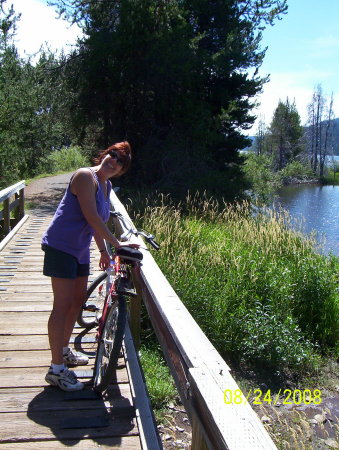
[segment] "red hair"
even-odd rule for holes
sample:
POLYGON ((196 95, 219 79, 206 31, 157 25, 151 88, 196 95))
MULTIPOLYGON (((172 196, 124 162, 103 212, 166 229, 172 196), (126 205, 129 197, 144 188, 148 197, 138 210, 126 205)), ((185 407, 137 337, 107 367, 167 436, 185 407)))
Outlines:
POLYGON ((127 172, 131 164, 131 149, 130 144, 126 141, 116 143, 110 146, 106 149, 99 152, 98 157, 93 159, 95 164, 100 164, 105 157, 112 151, 117 152, 119 156, 122 161, 122 166, 120 174, 127 172))

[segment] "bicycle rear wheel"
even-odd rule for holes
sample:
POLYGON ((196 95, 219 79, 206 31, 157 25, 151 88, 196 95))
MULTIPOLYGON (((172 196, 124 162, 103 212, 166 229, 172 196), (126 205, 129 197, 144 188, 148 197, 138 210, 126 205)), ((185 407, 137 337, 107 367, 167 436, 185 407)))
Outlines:
POLYGON ((91 328, 97 325, 98 321, 101 316, 106 292, 104 282, 107 277, 107 272, 102 272, 90 285, 87 290, 87 296, 86 301, 79 313, 77 320, 77 322, 81 327, 86 328, 91 328))
POLYGON ((94 390, 100 392, 104 392, 107 388, 115 372, 120 354, 125 330, 126 316, 126 302, 123 295, 117 295, 112 298, 113 302, 110 308, 102 334, 98 346, 97 354, 94 369, 93 378, 94 390))

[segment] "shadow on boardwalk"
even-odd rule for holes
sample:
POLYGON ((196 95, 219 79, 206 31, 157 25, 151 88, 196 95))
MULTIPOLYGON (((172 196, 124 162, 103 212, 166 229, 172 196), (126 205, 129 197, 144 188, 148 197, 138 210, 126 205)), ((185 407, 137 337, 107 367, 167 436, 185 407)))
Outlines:
POLYGON ((60 442, 66 446, 73 446, 80 441, 89 437, 93 441, 99 444, 105 439, 105 444, 113 447, 121 444, 123 436, 129 435, 135 428, 134 419, 135 411, 129 400, 123 397, 118 385, 114 385, 104 398, 88 388, 81 392, 67 393, 53 387, 46 387, 33 398, 28 406, 27 415, 29 419, 37 425, 38 437, 43 440, 51 437, 51 433, 60 442), (48 428, 51 432, 43 431, 48 428))

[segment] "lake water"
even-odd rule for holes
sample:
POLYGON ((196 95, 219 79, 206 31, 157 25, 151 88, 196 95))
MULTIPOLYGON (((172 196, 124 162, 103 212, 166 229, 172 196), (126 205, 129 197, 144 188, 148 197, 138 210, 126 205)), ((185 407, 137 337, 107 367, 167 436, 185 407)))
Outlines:
POLYGON ((293 219, 299 220, 303 220, 303 228, 306 233, 315 230, 319 236, 319 241, 323 237, 325 238, 324 249, 325 254, 331 252, 335 255, 339 256, 339 185, 333 186, 327 185, 323 186, 317 185, 293 185, 282 188, 279 193, 277 203, 289 211, 293 219))

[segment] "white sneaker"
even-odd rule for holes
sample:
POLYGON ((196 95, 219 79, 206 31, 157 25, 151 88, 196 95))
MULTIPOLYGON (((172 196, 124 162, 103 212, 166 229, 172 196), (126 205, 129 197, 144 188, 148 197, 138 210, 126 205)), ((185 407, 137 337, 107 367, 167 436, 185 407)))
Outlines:
POLYGON ((89 358, 85 355, 69 348, 67 352, 63 356, 63 361, 65 365, 76 366, 84 365, 88 364, 89 360, 89 358))
POLYGON ((54 374, 52 368, 50 367, 45 377, 46 382, 54 386, 58 387, 64 391, 76 391, 84 389, 84 384, 77 380, 76 374, 72 371, 66 368, 58 374, 54 374))

